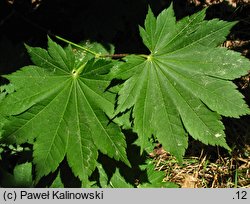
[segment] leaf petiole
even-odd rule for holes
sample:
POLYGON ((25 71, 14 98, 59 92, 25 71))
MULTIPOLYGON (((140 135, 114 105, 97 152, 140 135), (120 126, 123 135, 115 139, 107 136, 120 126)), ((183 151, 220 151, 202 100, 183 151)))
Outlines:
POLYGON ((95 57, 98 57, 99 55, 100 54, 96 53, 93 51, 85 47, 79 45, 63 38, 59 36, 55 35, 56 38, 62 41, 72 45, 85 51, 93 55, 95 55, 95 57))
POLYGON ((137 55, 140 56, 144 58, 148 59, 150 55, 142 54, 137 55))
POLYGON ((87 63, 82 64, 79 68, 73 70, 72 73, 73 77, 75 78, 80 75, 84 68, 87 63))
MULTIPOLYGON (((61 37, 56 35, 54 35, 56 38, 62 41, 72 45, 85 51, 95 56, 95 58, 105 58, 109 57, 117 59, 125 57, 131 54, 105 54, 103 55, 95 52, 87 48, 72 42, 61 37)), ((143 54, 139 54, 137 55, 147 59, 148 57, 148 55, 143 54)))

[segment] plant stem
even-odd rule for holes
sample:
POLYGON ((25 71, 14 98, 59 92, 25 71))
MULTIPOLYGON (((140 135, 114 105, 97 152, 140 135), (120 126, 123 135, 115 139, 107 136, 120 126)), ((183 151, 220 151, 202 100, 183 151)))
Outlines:
POLYGON ((87 62, 81 65, 81 66, 76 69, 73 69, 72 71, 72 75, 74 78, 78 78, 79 74, 80 75, 84 68, 87 63, 87 62))
MULTIPOLYGON (((98 57, 102 58, 103 56, 103 58, 110 57, 116 59, 122 58, 128 56, 132 54, 128 54, 124 53, 126 54, 109 54, 99 55, 98 57)), ((148 58, 148 55, 142 54, 134 54, 132 55, 137 55, 143 57, 144 58, 148 58)))
POLYGON ((140 54, 138 55, 140 56, 147 59, 149 56, 150 55, 140 54))
POLYGON ((99 57, 103 57, 104 58, 108 57, 115 58, 117 59, 118 57, 118 59, 121 58, 128 56, 130 54, 105 54, 103 55, 99 55, 99 57))
POLYGON ((80 75, 84 68, 87 63, 85 63, 79 67, 76 71, 76 74, 79 75, 80 75))
MULTIPOLYGON (((95 58, 105 58, 109 57, 117 59, 125 57, 131 54, 99 54, 85 47, 79 45, 63 38, 59 36, 55 35, 53 36, 60 40, 67 43, 72 45, 85 51, 95 56, 95 58)), ((140 56, 144 58, 148 58, 148 55, 142 54, 138 54, 138 56, 140 56)))
POLYGON ((81 46, 77 44, 67 40, 59 36, 55 35, 56 38, 62 41, 72 45, 85 51, 96 56, 100 55, 99 54, 94 52, 94 51, 91 50, 85 47, 81 46))

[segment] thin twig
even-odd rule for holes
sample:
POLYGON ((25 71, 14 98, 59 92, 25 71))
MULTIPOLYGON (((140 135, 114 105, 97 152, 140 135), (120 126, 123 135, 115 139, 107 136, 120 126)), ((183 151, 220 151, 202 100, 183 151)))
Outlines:
POLYGON ((62 41, 72 45, 85 51, 96 56, 99 54, 97 53, 96 53, 93 51, 85 47, 79 45, 63 38, 59 36, 55 35, 54 35, 56 38, 62 41))
POLYGON ((119 59, 127 56, 130 54, 105 54, 103 55, 99 55, 99 57, 108 58, 108 57, 116 59, 119 59))

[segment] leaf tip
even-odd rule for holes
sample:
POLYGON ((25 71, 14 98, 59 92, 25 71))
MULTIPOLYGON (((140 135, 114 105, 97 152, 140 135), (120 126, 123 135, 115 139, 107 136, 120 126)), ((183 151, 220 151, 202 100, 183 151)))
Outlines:
POLYGON ((148 10, 145 21, 146 22, 150 19, 155 19, 155 16, 149 4, 148 9, 148 10))
POLYGON ((28 52, 29 53, 31 49, 31 48, 28 44, 24 43, 24 45, 25 47, 28 52))
POLYGON ((53 42, 53 41, 49 35, 47 35, 48 42, 53 42))
POLYGON ((122 161, 130 168, 132 168, 132 166, 128 159, 126 157, 125 159, 121 159, 121 161, 122 161))
POLYGON ((148 5, 148 14, 155 15, 153 13, 150 5, 148 5))

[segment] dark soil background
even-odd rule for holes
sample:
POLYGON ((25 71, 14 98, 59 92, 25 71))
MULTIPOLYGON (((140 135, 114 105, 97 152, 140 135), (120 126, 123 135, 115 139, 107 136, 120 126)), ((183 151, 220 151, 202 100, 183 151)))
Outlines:
MULTIPOLYGON (((141 41, 138 30, 138 25, 143 25, 144 20, 149 4, 156 15, 161 11, 169 6, 171 0, 106 0, 104 1, 98 0, 6 0, 0 0, 0 74, 9 73, 26 64, 29 63, 24 49, 23 42, 33 46, 37 46, 46 47, 47 39, 47 35, 49 32, 63 37, 74 42, 89 40, 114 44, 116 48, 116 53, 143 53, 147 52, 141 41)), ((215 17, 230 21, 239 20, 240 22, 234 29, 232 38, 246 41, 250 40, 250 4, 242 2, 234 6, 227 1, 209 0, 211 1, 173 0, 174 7, 177 19, 193 13, 207 6, 211 5, 207 13, 207 19, 215 18, 215 17)))

